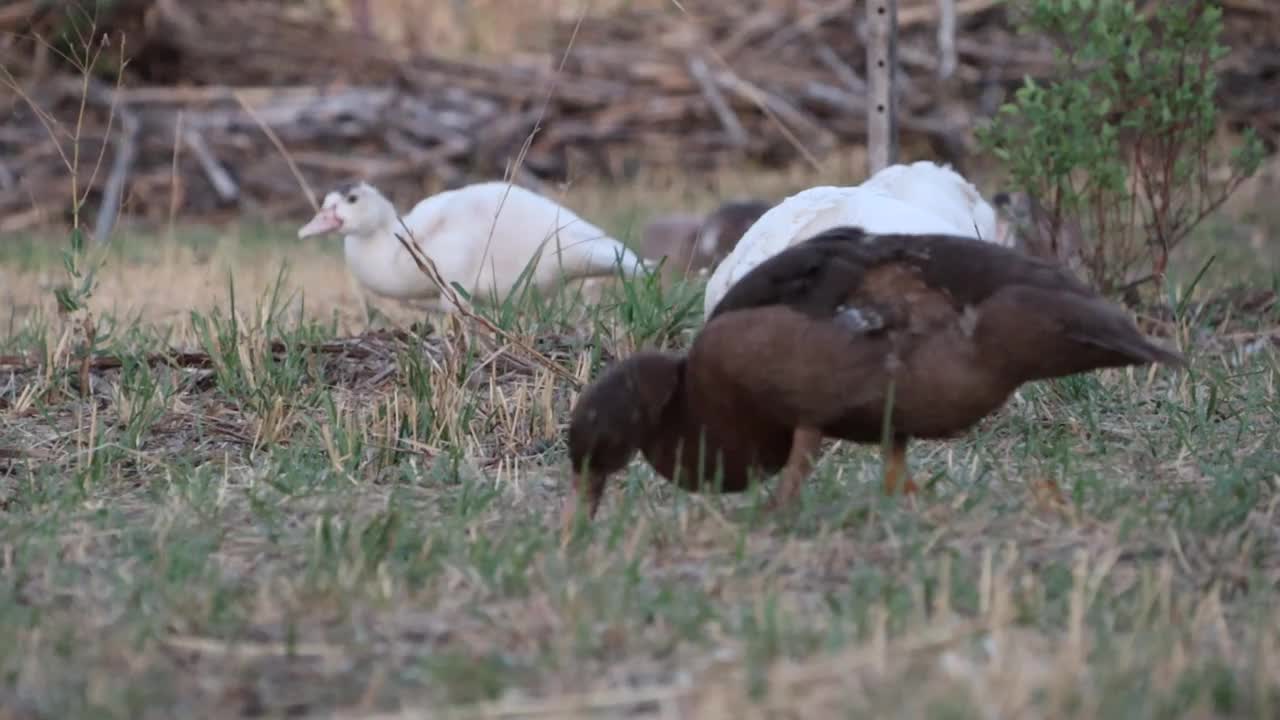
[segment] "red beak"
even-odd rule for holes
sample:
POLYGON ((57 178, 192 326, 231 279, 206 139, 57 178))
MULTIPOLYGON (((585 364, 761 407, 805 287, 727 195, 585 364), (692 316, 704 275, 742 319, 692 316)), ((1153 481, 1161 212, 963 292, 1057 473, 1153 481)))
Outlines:
POLYGON ((342 228, 343 222, 332 208, 323 208, 305 225, 298 230, 298 238, 304 238, 334 231, 342 228))

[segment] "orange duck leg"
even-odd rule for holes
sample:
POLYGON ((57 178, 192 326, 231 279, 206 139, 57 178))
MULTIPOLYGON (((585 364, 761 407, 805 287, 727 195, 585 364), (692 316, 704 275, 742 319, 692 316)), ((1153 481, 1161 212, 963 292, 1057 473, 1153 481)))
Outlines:
POLYGON ((795 503, 803 483, 811 474, 823 437, 822 433, 819 429, 801 427, 794 430, 791 449, 787 462, 782 471, 782 477, 776 490, 767 507, 771 511, 779 510, 795 503))
POLYGON ((888 450, 883 453, 884 461, 884 491, 886 495, 893 495, 897 490, 900 483, 903 493, 909 495, 917 492, 918 488, 911 478, 907 464, 906 452, 907 448, 907 440, 895 438, 892 442, 888 450))

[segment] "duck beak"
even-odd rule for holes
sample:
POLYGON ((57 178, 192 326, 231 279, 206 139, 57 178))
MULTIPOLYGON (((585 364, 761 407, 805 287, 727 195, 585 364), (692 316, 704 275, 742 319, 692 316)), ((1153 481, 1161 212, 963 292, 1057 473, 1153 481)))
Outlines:
POLYGON ((338 216, 335 210, 331 208, 323 208, 305 225, 298 230, 298 238, 305 238, 330 232, 340 229, 344 223, 338 216))

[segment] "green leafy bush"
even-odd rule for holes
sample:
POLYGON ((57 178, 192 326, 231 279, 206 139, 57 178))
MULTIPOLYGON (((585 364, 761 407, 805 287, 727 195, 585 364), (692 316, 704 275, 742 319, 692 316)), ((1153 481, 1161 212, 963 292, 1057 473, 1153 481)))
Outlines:
POLYGON ((1060 233, 1065 224, 1078 223, 1082 231, 1071 258, 1104 293, 1124 292, 1150 279, 1162 282, 1170 251, 1257 169, 1264 154, 1260 141, 1250 131, 1228 159, 1213 152, 1218 116, 1214 98, 1217 85, 1214 65, 1228 50, 1219 42, 1223 13, 1216 4, 1202 0, 1150 3, 1142 10, 1127 0, 1011 0, 1011 10, 1019 14, 1024 31, 1049 37, 1055 46, 1052 81, 1042 83, 1029 78, 987 127, 979 129, 979 143, 1003 162, 1013 182, 1040 202, 1050 234, 1060 233))

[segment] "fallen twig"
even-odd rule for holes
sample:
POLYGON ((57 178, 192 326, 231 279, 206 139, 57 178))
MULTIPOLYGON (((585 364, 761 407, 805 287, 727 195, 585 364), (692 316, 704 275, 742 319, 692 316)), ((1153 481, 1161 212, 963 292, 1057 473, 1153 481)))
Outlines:
MULTIPOLYGON (((487 319, 473 312, 452 287, 443 279, 433 261, 417 248, 416 241, 412 242, 399 233, 395 233, 396 237, 413 259, 418 269, 437 286, 449 304, 465 317, 486 330, 492 335, 520 349, 528 358, 547 368, 577 389, 582 388, 582 383, 572 372, 511 335, 487 319)), ((400 218, 401 227, 412 240, 413 234, 400 218)))
MULTIPOLYGON (((364 344, 371 339, 391 340, 404 343, 413 337, 406 331, 391 331, 378 331, 364 335, 315 343, 308 343, 295 346, 296 350, 326 354, 341 354, 351 358, 366 358, 376 353, 364 344)), ((211 355, 204 351, 169 350, 154 352, 141 356, 141 360, 148 365, 164 365, 175 368, 204 369, 215 367, 215 362, 211 355)), ((82 380, 86 372, 117 369, 123 366, 126 360, 123 356, 106 353, 95 353, 81 357, 80 373, 82 380)), ((25 354, 0 355, 0 370, 17 373, 35 372, 45 367, 45 363, 34 359, 25 354)), ((281 355, 289 351, 289 346, 281 340, 273 340, 268 348, 274 355, 281 355)))

